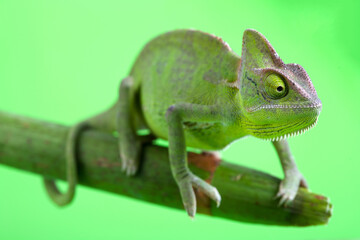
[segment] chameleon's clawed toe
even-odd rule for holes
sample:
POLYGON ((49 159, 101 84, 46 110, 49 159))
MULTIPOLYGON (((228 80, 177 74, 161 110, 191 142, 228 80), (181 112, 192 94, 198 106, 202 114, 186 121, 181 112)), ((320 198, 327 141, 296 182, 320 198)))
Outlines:
POLYGON ((187 179, 184 180, 178 183, 184 207, 187 212, 187 213, 192 219, 195 215, 196 211, 196 199, 195 195, 191 182, 187 179))
POLYGON ((131 176, 135 175, 136 171, 137 173, 138 166, 133 165, 129 165, 126 170, 126 174, 129 176, 131 176))
POLYGON ((299 188, 302 184, 306 184, 306 182, 302 175, 299 173, 295 173, 291 175, 290 175, 282 180, 279 186, 279 190, 276 196, 276 198, 280 198, 278 205, 279 206, 287 206, 292 203, 295 198, 299 188))
POLYGON ((139 140, 134 140, 134 142, 130 144, 127 142, 121 146, 120 144, 120 154, 122 170, 127 176, 131 176, 135 175, 139 167, 140 163, 140 157, 143 143, 139 140))
POLYGON ((122 156, 124 157, 121 157, 121 162, 122 160, 121 166, 122 164, 122 170, 127 176, 131 176, 135 175, 138 169, 139 165, 139 161, 138 159, 134 159, 126 157, 122 156))
POLYGON ((289 205, 294 199, 296 195, 296 192, 295 194, 290 192, 281 192, 279 191, 276 197, 279 198, 280 198, 278 205, 279 207, 281 206, 285 206, 285 207, 289 205))
POLYGON ((218 208, 220 205, 221 200, 221 196, 219 193, 217 189, 210 184, 206 182, 200 178, 194 175, 192 175, 192 183, 193 187, 194 187, 201 190, 202 191, 210 198, 216 202, 218 208))
POLYGON ((190 173, 189 176, 182 180, 178 182, 179 187, 183 202, 185 208, 189 216, 192 218, 195 216, 196 210, 196 200, 195 193, 193 187, 197 189, 198 189, 204 193, 211 199, 215 201, 217 205, 218 208, 219 206, 221 201, 221 197, 217 189, 208 183, 196 176, 190 173))

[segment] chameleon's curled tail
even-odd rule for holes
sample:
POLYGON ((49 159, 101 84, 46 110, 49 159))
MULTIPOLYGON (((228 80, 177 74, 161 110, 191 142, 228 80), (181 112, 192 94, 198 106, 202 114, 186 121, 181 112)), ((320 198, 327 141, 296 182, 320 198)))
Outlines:
POLYGON ((83 129, 89 126, 87 122, 82 122, 77 124, 71 128, 67 138, 66 145, 66 152, 65 156, 66 160, 66 179, 68 183, 68 188, 65 193, 61 193, 56 185, 55 180, 46 178, 44 178, 45 187, 49 196, 57 205, 62 206, 69 204, 72 200, 75 194, 75 189, 77 182, 77 177, 76 154, 76 145, 78 137, 83 129))

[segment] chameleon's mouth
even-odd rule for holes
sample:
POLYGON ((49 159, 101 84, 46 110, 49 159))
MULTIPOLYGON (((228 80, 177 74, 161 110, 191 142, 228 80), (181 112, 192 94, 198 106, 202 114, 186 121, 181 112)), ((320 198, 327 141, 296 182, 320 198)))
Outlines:
POLYGON ((318 117, 316 117, 315 121, 313 123, 306 127, 295 131, 293 132, 288 133, 280 136, 269 138, 264 138, 264 140, 271 141, 278 141, 287 139, 291 137, 300 135, 306 132, 312 128, 316 126, 318 119, 318 117))
POLYGON ((317 109, 319 113, 321 111, 322 105, 320 101, 316 101, 318 102, 306 104, 288 105, 283 105, 279 104, 275 105, 264 105, 251 107, 247 109, 249 113, 250 112, 254 112, 263 109, 280 109, 278 108, 285 109, 317 109))
POLYGON ((312 128, 317 124, 318 119, 322 106, 320 100, 316 101, 311 101, 301 102, 297 104, 271 104, 258 106, 248 109, 250 120, 246 127, 250 134, 261 139, 273 141, 277 141, 295 136, 300 135, 312 128))
POLYGON ((287 105, 264 105, 252 113, 262 117, 260 121, 265 118, 262 116, 270 116, 268 115, 262 114, 260 108, 268 110, 265 114, 273 114, 269 117, 277 119, 270 123, 264 124, 249 124, 247 127, 251 135, 266 140, 277 141, 289 138, 293 136, 301 135, 306 132, 310 129, 316 126, 321 109, 321 102, 320 104, 296 105, 289 106, 287 105), (276 109, 280 108, 284 109, 280 112, 285 113, 285 119, 280 119, 276 109))

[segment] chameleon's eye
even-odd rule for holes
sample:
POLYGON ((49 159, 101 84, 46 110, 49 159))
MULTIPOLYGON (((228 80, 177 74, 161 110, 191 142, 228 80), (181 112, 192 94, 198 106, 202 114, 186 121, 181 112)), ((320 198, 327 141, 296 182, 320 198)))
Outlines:
POLYGON ((264 82, 264 84, 265 90, 269 97, 274 98, 272 99, 277 99, 281 98, 285 96, 287 92, 287 89, 284 81, 282 77, 276 74, 271 74, 267 76, 264 82))

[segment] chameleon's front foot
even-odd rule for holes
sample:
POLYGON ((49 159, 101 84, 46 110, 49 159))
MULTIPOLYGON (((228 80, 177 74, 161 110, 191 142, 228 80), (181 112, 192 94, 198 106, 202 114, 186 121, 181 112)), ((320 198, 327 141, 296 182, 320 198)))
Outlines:
POLYGON ((185 177, 177 181, 180 191, 184 207, 191 218, 195 217, 196 209, 196 199, 193 187, 202 191, 203 192, 210 198, 216 202, 217 206, 219 206, 221 201, 221 197, 217 189, 211 185, 190 172, 188 172, 185 177))
POLYGON ((285 175, 285 177, 281 182, 279 186, 279 190, 276 196, 276 198, 280 198, 279 202, 279 206, 283 205, 286 206, 292 202, 296 196, 297 193, 300 185, 301 186, 307 188, 308 186, 306 181, 301 173, 296 169, 292 171, 288 171, 285 175))
POLYGON ((280 182, 279 190, 276 196, 278 199, 280 197, 279 206, 283 205, 287 205, 293 201, 295 197, 300 186, 307 188, 308 186, 303 176, 298 169, 294 161, 294 159, 290 151, 288 143, 286 140, 282 140, 278 141, 273 141, 273 143, 279 156, 284 172, 285 178, 280 182))

